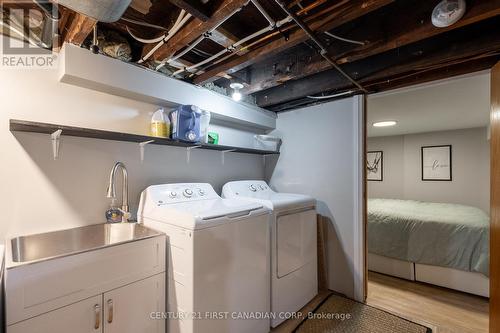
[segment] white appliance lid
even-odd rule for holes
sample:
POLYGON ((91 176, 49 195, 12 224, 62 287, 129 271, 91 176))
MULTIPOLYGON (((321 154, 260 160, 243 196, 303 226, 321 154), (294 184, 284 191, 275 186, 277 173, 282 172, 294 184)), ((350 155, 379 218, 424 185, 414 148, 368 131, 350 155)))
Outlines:
POLYGON ((216 218, 236 216, 249 211, 257 210, 263 208, 263 205, 255 202, 243 202, 239 200, 225 199, 213 199, 209 200, 202 200, 194 202, 184 202, 161 205, 158 209, 160 212, 164 207, 168 210, 176 210, 190 215, 200 220, 207 220, 216 218))
POLYGON ((265 181, 235 181, 234 182, 230 182, 224 185, 223 192, 224 197, 236 199, 236 198, 252 200, 252 201, 261 203, 272 209, 286 209, 301 208, 310 206, 314 207, 316 204, 316 200, 310 196, 301 194, 283 193, 273 191, 265 181))

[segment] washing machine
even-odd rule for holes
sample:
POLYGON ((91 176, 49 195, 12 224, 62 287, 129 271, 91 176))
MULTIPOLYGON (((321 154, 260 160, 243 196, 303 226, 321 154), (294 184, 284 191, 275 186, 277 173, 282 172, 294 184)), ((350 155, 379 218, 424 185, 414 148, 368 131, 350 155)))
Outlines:
POLYGON ((138 214, 139 223, 167 234, 168 279, 166 320, 169 333, 260 333, 268 333, 270 324, 269 312, 270 308, 270 241, 268 224, 270 211, 260 203, 230 199, 222 199, 214 190, 210 184, 200 183, 153 185, 142 191, 138 214))
POLYGON ((290 312, 298 311, 318 294, 317 265, 317 236, 316 199, 305 195, 274 192, 265 181, 234 181, 224 185, 222 194, 223 198, 239 199, 245 202, 249 200, 265 206, 273 211, 270 219, 271 239, 271 323, 274 328, 285 320, 290 312))

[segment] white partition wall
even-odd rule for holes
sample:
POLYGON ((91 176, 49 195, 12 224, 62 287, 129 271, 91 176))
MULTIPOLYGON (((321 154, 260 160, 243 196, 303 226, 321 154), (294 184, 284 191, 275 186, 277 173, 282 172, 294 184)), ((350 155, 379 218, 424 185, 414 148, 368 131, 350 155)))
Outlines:
POLYGON ((363 212, 362 205, 363 183, 362 179, 363 167, 363 97, 355 97, 278 114, 277 129, 273 134, 283 137, 281 153, 276 165, 268 163, 267 175, 272 186, 279 191, 309 194, 318 199, 318 213, 328 218, 329 222, 326 242, 329 288, 359 300, 363 300, 364 259, 363 234, 363 212))

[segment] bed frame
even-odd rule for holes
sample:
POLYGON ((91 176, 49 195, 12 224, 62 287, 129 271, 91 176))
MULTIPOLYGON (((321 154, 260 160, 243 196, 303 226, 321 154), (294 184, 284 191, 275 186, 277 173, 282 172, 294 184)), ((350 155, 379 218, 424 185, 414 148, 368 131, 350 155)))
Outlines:
POLYGON ((409 280, 427 283, 460 291, 485 297, 489 297, 489 278, 479 273, 463 271, 446 267, 427 265, 404 261, 374 254, 368 252, 368 270, 397 277, 409 280))

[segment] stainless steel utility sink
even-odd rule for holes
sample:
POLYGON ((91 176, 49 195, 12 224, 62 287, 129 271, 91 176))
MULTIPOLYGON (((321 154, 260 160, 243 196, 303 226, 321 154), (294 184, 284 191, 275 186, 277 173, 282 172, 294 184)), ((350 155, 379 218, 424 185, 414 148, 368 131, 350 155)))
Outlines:
POLYGON ((119 223, 117 224, 99 224, 65 230, 13 238, 7 241, 6 248, 6 268, 10 267, 52 259, 115 245, 158 236, 160 233, 136 223, 119 223))

